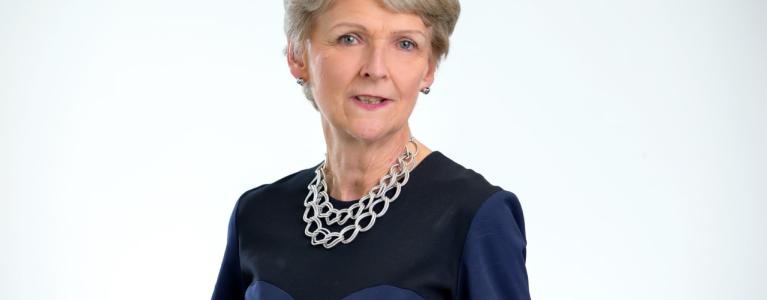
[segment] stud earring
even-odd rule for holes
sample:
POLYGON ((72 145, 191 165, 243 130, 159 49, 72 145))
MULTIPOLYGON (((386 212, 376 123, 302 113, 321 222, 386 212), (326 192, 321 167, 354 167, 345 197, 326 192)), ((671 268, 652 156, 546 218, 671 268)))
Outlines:
POLYGON ((298 77, 296 81, 296 83, 302 86, 306 83, 305 79, 301 78, 303 77, 298 77))
POLYGON ((420 92, 426 95, 428 95, 430 92, 430 87, 425 87, 421 89, 420 92))

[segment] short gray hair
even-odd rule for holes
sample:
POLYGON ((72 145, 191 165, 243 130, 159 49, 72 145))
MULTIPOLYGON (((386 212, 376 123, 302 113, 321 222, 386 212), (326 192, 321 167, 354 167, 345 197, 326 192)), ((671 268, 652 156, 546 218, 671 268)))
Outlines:
MULTIPOLYGON (((379 0, 385 7, 397 12, 413 13, 419 16, 427 27, 432 29, 431 47, 432 51, 430 59, 436 64, 446 57, 449 49, 449 38, 453 31, 460 13, 460 5, 458 0, 379 0)), ((284 22, 284 30, 289 41, 293 46, 293 57, 303 57, 304 42, 310 34, 309 29, 314 18, 325 11, 333 4, 334 0, 284 0, 285 13, 284 22)), ((303 86, 305 96, 313 105, 317 109, 311 90, 310 83, 303 86)))

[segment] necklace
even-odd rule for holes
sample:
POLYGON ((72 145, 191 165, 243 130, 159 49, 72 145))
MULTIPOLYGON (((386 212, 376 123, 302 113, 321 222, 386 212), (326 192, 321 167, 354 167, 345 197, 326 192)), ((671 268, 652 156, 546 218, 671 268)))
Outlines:
POLYGON ((348 208, 336 209, 329 200, 327 185, 325 179, 325 170, 327 162, 327 157, 315 170, 315 177, 307 187, 309 191, 304 201, 305 210, 302 218, 306 222, 305 235, 310 238, 312 245, 323 245, 327 250, 340 243, 347 244, 353 241, 359 233, 367 231, 374 225, 377 218, 383 216, 387 211, 391 202, 395 201, 399 195, 401 189, 407 182, 418 152, 418 146, 413 137, 411 137, 397 160, 389 169, 388 173, 380 179, 378 185, 374 186, 366 195, 348 208), (354 222, 337 231, 331 231, 328 227, 334 224, 341 226, 350 220, 354 222), (414 144, 414 151, 409 150, 407 144, 414 144), (391 197, 386 194, 394 188, 394 192, 391 197))

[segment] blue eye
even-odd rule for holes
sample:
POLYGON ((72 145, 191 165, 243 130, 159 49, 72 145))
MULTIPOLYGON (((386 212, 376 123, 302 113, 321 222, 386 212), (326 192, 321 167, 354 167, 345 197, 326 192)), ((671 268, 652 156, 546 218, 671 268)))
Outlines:
POLYGON ((341 44, 352 45, 358 43, 358 41, 356 37, 352 35, 348 34, 347 34, 340 36, 338 40, 341 44))
POLYGON ((398 43, 400 48, 408 50, 410 50, 416 47, 416 44, 413 42, 409 40, 403 40, 398 43))

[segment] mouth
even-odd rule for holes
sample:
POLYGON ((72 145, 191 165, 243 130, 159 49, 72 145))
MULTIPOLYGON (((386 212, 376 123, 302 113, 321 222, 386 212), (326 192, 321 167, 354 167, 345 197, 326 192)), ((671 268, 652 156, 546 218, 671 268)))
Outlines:
POLYGON ((392 101, 390 100, 385 98, 372 96, 360 95, 356 95, 358 96, 354 96, 355 99, 365 104, 378 104, 387 101, 392 101))
POLYGON ((357 95, 352 97, 353 100, 364 109, 371 110, 377 109, 385 106, 393 100, 381 97, 366 95, 357 95))

